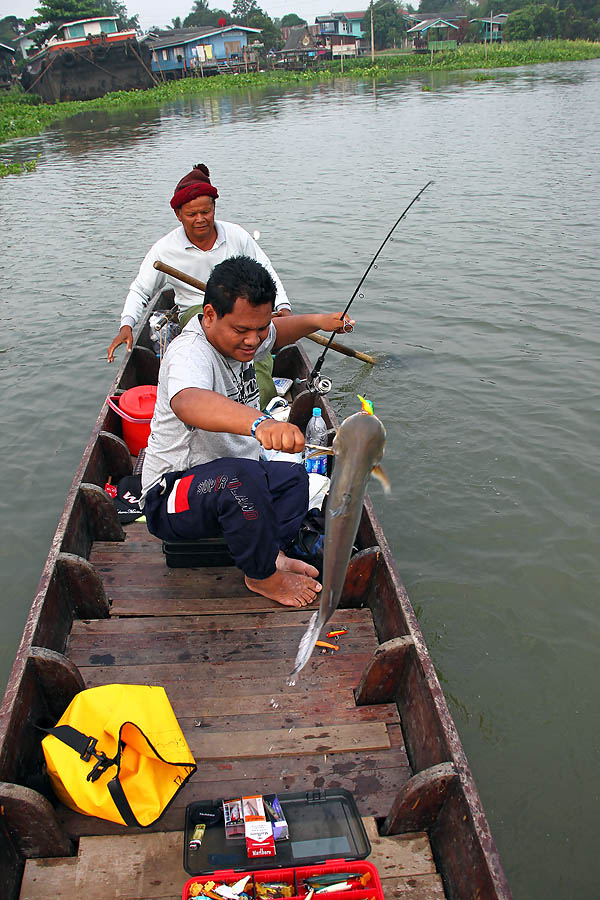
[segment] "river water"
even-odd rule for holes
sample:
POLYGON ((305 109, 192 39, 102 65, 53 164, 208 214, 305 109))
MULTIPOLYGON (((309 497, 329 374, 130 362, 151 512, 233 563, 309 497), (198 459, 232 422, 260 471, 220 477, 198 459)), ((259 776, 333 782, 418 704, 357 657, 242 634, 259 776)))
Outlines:
POLYGON ((357 409, 356 393, 368 396, 388 428, 386 466, 394 485, 390 501, 374 485, 372 496, 421 623, 464 745, 513 891, 521 898, 596 898, 600 872, 596 843, 599 784, 598 608, 600 327, 598 317, 600 60, 498 71, 490 81, 467 73, 426 75, 376 82, 350 80, 189 100, 135 113, 84 115, 1 149, 13 161, 41 154, 37 172, 0 181, 4 334, 0 337, 2 504, 0 552, 2 556, 0 679, 6 680, 65 495, 114 371, 104 360, 104 350, 115 332, 125 291, 149 245, 176 223, 167 203, 175 182, 196 162, 206 161, 220 190, 219 215, 259 232, 298 312, 342 308, 392 223, 426 181, 435 180, 398 228, 353 306, 359 324, 349 343, 381 358, 375 369, 329 353, 324 371, 334 379, 333 404, 341 416, 357 409))

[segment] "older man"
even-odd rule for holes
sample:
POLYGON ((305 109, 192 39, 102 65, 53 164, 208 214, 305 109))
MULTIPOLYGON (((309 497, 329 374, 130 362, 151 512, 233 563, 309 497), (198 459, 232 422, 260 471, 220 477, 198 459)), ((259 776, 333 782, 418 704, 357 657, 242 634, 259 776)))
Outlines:
POLYGON ((277 347, 286 345, 315 330, 336 331, 343 329, 342 313, 293 316, 271 319, 277 286, 264 266, 247 257, 234 257, 223 262, 214 269, 207 283, 202 319, 196 316, 168 347, 160 368, 157 401, 142 473, 144 508, 149 531, 164 540, 191 540, 223 534, 234 561, 244 573, 247 588, 284 605, 303 606, 313 601, 321 587, 315 580, 316 568, 285 555, 284 549, 294 541, 308 507, 308 478, 304 466, 287 462, 266 462, 259 459, 260 447, 295 453, 304 449, 304 436, 295 425, 277 421, 260 413, 254 364, 277 347))
MULTIPOLYGON (((109 346, 107 353, 108 361, 113 362, 116 348, 125 342, 129 352, 133 344, 133 329, 147 304, 156 292, 168 284, 175 289, 175 301, 179 308, 181 325, 185 325, 195 313, 201 312, 204 296, 201 291, 155 269, 154 262, 158 260, 178 269, 195 278, 206 283, 215 265, 232 256, 243 255, 259 261, 269 272, 276 284, 275 314, 279 316, 291 315, 291 306, 282 284, 265 253, 247 232, 237 224, 215 220, 216 200, 219 196, 217 188, 211 184, 209 169, 203 164, 198 164, 178 183, 170 204, 181 224, 154 244, 144 259, 137 276, 132 283, 122 311, 120 331, 109 346)), ((267 355, 261 364, 259 373, 262 408, 275 393, 270 376, 272 369, 272 359, 267 355)))

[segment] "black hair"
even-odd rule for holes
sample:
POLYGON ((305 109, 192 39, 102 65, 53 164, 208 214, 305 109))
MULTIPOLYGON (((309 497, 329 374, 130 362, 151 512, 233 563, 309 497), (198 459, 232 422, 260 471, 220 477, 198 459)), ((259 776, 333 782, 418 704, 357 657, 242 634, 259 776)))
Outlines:
POLYGON ((219 319, 233 311, 235 302, 239 298, 245 299, 253 306, 259 306, 269 303, 273 310, 277 289, 272 276, 262 264, 247 256, 235 256, 227 259, 215 266, 206 285, 204 304, 210 304, 214 309, 219 319))

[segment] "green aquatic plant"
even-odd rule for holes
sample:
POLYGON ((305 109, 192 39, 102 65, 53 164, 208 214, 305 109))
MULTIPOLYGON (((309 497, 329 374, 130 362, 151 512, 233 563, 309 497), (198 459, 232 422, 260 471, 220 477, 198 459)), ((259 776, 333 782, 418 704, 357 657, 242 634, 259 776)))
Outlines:
POLYGON ((34 171, 37 167, 37 163, 40 157, 40 153, 32 160, 26 161, 22 163, 17 162, 13 163, 8 163, 0 162, 0 178, 3 178, 14 173, 18 175, 34 171))

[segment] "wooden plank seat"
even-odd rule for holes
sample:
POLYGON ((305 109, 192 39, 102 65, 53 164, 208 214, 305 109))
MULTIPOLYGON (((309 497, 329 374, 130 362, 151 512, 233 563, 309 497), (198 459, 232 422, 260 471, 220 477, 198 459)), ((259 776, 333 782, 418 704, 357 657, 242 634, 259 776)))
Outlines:
MULTIPOLYGON (((111 836, 82 837, 77 856, 57 859, 31 859, 26 862, 20 900, 39 900, 40 896, 61 900, 79 900, 81 893, 80 885, 86 884, 85 900, 180 900, 183 886, 189 878, 182 867, 183 831, 119 835, 117 839, 111 836)), ((443 900, 444 894, 440 877, 436 870, 427 834, 419 833, 383 838, 379 837, 374 818, 364 818, 364 825, 372 845, 372 853, 369 860, 378 867, 386 900, 443 900)))

